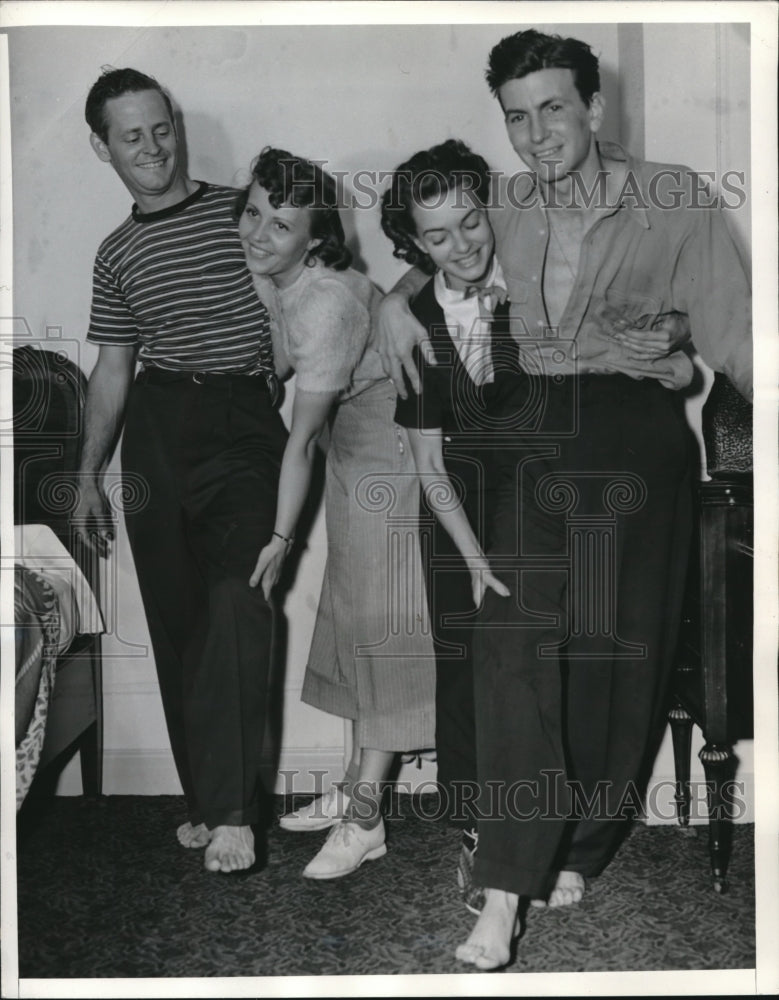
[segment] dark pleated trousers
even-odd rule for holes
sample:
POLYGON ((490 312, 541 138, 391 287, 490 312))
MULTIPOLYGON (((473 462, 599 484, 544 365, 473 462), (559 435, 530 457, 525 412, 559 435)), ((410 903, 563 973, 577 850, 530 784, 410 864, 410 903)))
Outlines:
POLYGON ((662 726, 665 689, 675 645, 688 555, 691 509, 692 440, 678 396, 652 380, 595 375, 552 379, 518 378, 504 400, 504 415, 514 409, 518 431, 504 434, 494 452, 490 561, 512 593, 509 599, 488 593, 474 636, 475 703, 479 784, 479 849, 474 877, 479 884, 531 896, 545 895, 557 868, 597 875, 612 857, 627 822, 640 807, 641 782, 647 777, 662 726))
MULTIPOLYGON (((430 545, 422 544, 430 618, 436 659, 436 741, 437 779, 441 801, 441 813, 456 826, 469 829, 477 827, 473 804, 478 796, 478 780, 476 758, 473 661, 473 624, 476 614, 468 569, 447 532, 437 520, 430 526, 430 545)), ((423 521, 430 522, 430 514, 423 509, 423 521)))
POLYGON ((136 498, 125 506, 125 517, 150 635, 172 751, 193 824, 204 822, 207 826, 252 824, 259 818, 260 774, 272 638, 272 611, 261 592, 247 584, 260 550, 269 541, 274 525, 278 476, 287 434, 263 378, 233 377, 200 384, 189 378, 159 383, 141 373, 130 391, 122 447, 123 470, 142 484, 136 498))

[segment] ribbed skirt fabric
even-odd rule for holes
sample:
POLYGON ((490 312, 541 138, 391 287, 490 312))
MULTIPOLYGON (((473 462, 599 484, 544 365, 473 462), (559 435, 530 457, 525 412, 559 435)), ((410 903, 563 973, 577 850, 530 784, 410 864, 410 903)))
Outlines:
POLYGON ((395 393, 390 382, 382 382, 339 404, 332 426, 326 466, 326 518, 328 553, 317 616, 301 700, 324 711, 357 721, 356 742, 362 747, 399 751, 433 747, 435 735, 435 662, 419 547, 419 484, 405 431, 394 423, 395 393))

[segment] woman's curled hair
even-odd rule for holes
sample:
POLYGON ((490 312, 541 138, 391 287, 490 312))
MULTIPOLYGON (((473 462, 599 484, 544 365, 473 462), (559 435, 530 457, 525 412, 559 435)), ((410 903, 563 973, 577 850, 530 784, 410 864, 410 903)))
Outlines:
POLYGON ((384 232, 394 245, 393 255, 429 274, 435 273, 435 266, 430 257, 420 249, 413 240, 417 233, 412 211, 414 205, 434 201, 457 187, 470 190, 481 204, 486 205, 489 199, 490 185, 490 170, 487 162, 460 140, 450 139, 442 143, 417 153, 396 168, 381 201, 381 224, 384 232))
POLYGON ((252 165, 252 181, 236 199, 235 216, 240 217, 246 206, 251 185, 256 181, 268 194, 271 205, 275 208, 286 206, 310 208, 311 212, 311 235, 319 244, 307 252, 306 263, 312 267, 316 258, 335 270, 343 270, 351 264, 352 254, 347 246, 338 208, 338 192, 335 180, 315 163, 284 150, 268 146, 263 149, 252 165))

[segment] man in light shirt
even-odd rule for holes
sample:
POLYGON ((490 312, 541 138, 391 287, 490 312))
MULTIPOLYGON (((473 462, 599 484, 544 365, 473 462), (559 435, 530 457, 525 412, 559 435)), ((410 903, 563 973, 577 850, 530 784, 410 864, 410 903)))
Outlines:
MULTIPOLYGON (((457 957, 486 970, 508 962, 520 895, 557 906, 579 901, 587 878, 599 874, 612 857, 631 815, 635 815, 663 719, 663 698, 674 648, 688 555, 691 510, 689 433, 678 391, 691 383, 692 364, 663 316, 686 313, 693 342, 704 361, 752 397, 750 292, 742 263, 717 207, 700 207, 700 183, 687 167, 638 161, 614 144, 595 142, 604 114, 597 60, 585 43, 528 30, 506 37, 491 51, 487 79, 501 106, 509 138, 528 171, 505 180, 492 200, 491 221, 511 303, 510 322, 525 378, 516 381, 514 434, 496 435, 490 565, 513 593, 508 602, 487 593, 475 642, 474 663, 479 784, 493 796, 483 806, 473 880, 486 888, 484 909, 457 957)), ((401 366, 414 384, 410 349, 423 336, 402 304, 419 281, 405 276, 383 305, 382 332, 384 365, 402 393, 401 366)))

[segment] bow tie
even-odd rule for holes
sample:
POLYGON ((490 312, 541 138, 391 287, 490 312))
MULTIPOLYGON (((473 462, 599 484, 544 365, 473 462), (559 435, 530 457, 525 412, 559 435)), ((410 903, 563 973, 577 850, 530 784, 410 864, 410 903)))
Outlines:
POLYGON ((466 288, 464 298, 467 299, 476 296, 482 301, 489 297, 494 296, 496 304, 501 304, 505 302, 508 297, 508 293, 507 289, 500 285, 477 286, 473 285, 466 288))

